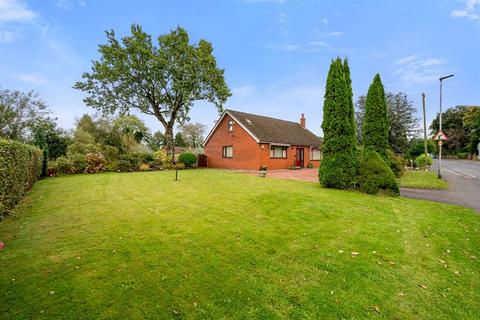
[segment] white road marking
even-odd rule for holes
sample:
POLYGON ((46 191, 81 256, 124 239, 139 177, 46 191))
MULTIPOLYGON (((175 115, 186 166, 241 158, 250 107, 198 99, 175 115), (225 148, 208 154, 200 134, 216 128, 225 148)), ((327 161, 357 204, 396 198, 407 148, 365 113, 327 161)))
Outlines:
POLYGON ((455 169, 450 169, 462 175, 464 175, 474 178, 476 178, 476 176, 461 170, 455 169))

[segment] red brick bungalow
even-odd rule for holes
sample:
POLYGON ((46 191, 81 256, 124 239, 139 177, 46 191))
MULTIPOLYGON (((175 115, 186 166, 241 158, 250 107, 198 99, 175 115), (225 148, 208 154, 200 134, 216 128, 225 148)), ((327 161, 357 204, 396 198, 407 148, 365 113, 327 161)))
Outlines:
POLYGON ((310 163, 315 167, 319 166, 321 155, 320 148, 321 140, 305 127, 306 122, 303 113, 299 123, 262 116, 226 109, 216 124, 204 141, 204 151, 207 158, 207 166, 213 168, 245 169, 256 170, 265 165, 269 170, 293 167, 307 167, 310 163))

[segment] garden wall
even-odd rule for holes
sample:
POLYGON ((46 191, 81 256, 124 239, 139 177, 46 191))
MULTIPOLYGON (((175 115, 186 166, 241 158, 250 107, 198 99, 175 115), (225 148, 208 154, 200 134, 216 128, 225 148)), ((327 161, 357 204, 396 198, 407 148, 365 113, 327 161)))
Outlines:
POLYGON ((42 162, 43 158, 41 150, 33 146, 10 140, 0 139, 0 217, 14 207, 24 195, 26 191, 30 189, 33 184, 41 174, 42 162))

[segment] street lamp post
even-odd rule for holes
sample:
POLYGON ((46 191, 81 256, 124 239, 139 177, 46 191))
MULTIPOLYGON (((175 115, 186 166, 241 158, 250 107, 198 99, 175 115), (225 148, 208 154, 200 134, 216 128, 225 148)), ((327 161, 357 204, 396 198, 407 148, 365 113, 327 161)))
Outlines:
MULTIPOLYGON (((439 78, 440 84, 440 105, 439 124, 439 130, 442 131, 442 81, 446 79, 450 78, 454 76, 454 74, 450 74, 452 75, 444 76, 439 78)), ((440 142, 439 145, 439 158, 437 172, 438 179, 441 179, 441 170, 442 150, 442 142, 440 142)))

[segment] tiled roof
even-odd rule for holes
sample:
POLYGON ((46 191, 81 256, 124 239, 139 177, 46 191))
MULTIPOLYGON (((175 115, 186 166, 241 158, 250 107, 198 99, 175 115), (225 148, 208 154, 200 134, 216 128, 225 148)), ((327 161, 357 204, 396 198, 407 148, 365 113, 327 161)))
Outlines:
POLYGON ((277 143, 303 146, 320 147, 321 143, 321 139, 307 129, 301 127, 299 123, 263 116, 246 113, 228 109, 225 111, 239 122, 253 134, 260 142, 269 143, 277 143))

